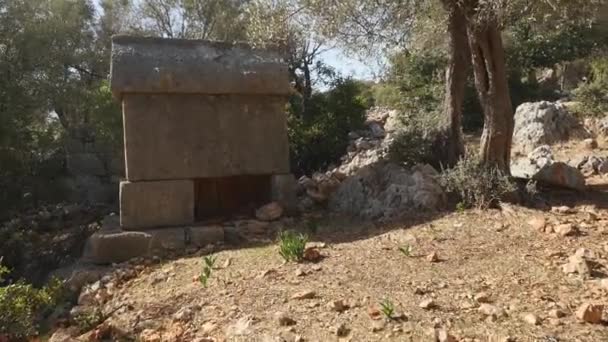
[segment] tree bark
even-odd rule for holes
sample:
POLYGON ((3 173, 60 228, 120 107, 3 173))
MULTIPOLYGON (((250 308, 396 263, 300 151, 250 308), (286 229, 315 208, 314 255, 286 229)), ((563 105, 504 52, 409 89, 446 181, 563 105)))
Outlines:
POLYGON ((474 19, 468 18, 468 33, 475 79, 475 83, 479 98, 484 114, 485 121, 481 140, 480 155, 482 162, 490 167, 494 167, 510 176, 510 163, 511 147, 514 124, 514 116, 508 83, 504 49, 499 27, 495 20, 489 20, 479 24, 474 19))
POLYGON ((435 149, 439 155, 439 159, 448 167, 454 166, 465 152, 462 130, 462 124, 463 106, 467 74, 470 64, 470 53, 467 33, 466 18, 461 8, 449 0, 443 0, 444 7, 448 13, 449 55, 448 66, 446 72, 446 84, 443 113, 440 132, 435 144, 435 149))

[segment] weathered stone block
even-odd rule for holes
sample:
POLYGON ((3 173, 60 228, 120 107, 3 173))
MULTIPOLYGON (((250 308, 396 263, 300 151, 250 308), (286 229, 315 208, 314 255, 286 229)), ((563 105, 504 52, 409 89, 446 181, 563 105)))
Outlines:
POLYGON ((251 96, 239 96, 235 95, 215 96, 140 94, 126 94, 123 100, 125 139, 126 169, 127 179, 131 181, 173 179, 186 179, 285 173, 289 173, 289 156, 284 99, 277 97, 258 98, 251 96))
POLYGON ((225 238, 225 234, 224 227, 220 226, 197 226, 186 228, 186 232, 188 237, 188 245, 201 248, 206 246, 210 244, 214 244, 219 242, 223 242, 225 238))
POLYGON ((167 93, 226 94, 262 94, 289 95, 291 90, 289 82, 287 65, 282 62, 280 54, 275 51, 254 49, 245 44, 237 44, 192 40, 115 36, 113 40, 111 78, 112 91, 118 96, 125 93, 167 93))
POLYGON ((83 259, 88 262, 96 264, 107 264, 124 262, 130 259, 147 255, 150 245, 151 239, 151 235, 143 232, 125 232, 119 231, 117 232, 98 232, 92 235, 88 240, 86 244, 83 259))
POLYGON ((192 226, 194 227, 165 228, 145 231, 152 236, 150 247, 151 251, 158 251, 162 252, 170 250, 176 251, 183 250, 189 247, 201 248, 208 245, 224 241, 224 229, 220 226, 192 226))
POLYGON ((121 182, 120 187, 120 202, 121 208, 120 219, 122 228, 127 229, 150 228, 168 226, 191 225, 194 221, 194 182, 190 180, 174 180, 172 181, 138 182, 121 182))

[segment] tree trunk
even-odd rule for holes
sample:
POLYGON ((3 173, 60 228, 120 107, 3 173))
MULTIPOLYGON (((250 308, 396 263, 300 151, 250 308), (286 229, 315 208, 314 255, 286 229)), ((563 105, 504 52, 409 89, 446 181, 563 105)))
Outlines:
POLYGON ((446 72, 446 84, 443 113, 440 132, 435 144, 435 149, 439 154, 439 159, 449 167, 454 166, 465 152, 462 130, 462 126, 463 104, 467 74, 470 63, 470 55, 469 44, 467 38, 467 31, 465 15, 459 7, 447 0, 444 0, 444 5, 448 13, 449 53, 449 57, 448 66, 446 72))
POLYGON ((510 174, 510 159, 512 138, 514 126, 514 116, 508 83, 504 49, 500 32, 497 22, 492 20, 477 25, 474 20, 468 19, 468 32, 476 87, 484 115, 485 121, 481 141, 480 156, 484 164, 498 169, 508 175, 510 174))

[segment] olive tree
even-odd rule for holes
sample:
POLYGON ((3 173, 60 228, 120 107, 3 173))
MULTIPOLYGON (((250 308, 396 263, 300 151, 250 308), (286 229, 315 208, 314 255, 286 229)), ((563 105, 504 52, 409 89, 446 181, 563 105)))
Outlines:
POLYGON ((446 75, 446 91, 440 132, 441 142, 438 147, 445 162, 451 165, 463 152, 461 127, 462 106, 468 65, 472 65, 477 92, 484 114, 485 119, 480 150, 482 163, 506 173, 510 174, 510 159, 513 128, 513 110, 510 96, 502 32, 512 22, 523 17, 532 20, 556 21, 565 20, 589 20, 595 11, 606 0, 540 0, 536 1, 518 0, 348 0, 303 0, 322 21, 324 32, 343 41, 347 45, 356 46, 362 44, 369 46, 384 45, 406 47, 417 21, 426 20, 426 9, 441 4, 444 10, 449 60, 446 75))

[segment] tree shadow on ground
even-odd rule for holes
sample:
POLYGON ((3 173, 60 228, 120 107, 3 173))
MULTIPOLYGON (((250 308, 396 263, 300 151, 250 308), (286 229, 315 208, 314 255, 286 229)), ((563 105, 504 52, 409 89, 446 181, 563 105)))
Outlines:
POLYGON ((563 189, 548 189, 542 192, 541 196, 546 204, 546 210, 551 210, 551 207, 558 206, 566 206, 570 207, 583 206, 594 206, 598 209, 604 210, 608 209, 608 184, 597 184, 588 186, 587 190, 582 192, 580 191, 567 190, 563 189))

